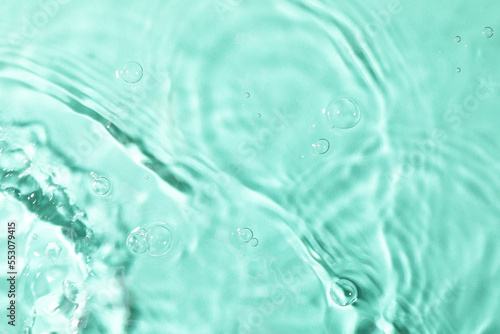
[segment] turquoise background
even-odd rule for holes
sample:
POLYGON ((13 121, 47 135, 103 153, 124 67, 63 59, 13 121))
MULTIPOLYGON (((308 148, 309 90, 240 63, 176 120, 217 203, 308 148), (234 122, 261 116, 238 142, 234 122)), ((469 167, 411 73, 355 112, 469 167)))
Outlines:
POLYGON ((133 1, 7 0, 0 4, 0 238, 0 298, 3 311, 0 332, 7 333, 500 333, 500 235, 498 195, 500 191, 500 143, 498 139, 500 94, 498 1, 368 1, 274 0, 133 1), (16 328, 6 325, 6 295, 7 221, 16 220, 17 269, 16 328), (167 254, 133 253, 126 240, 136 228, 147 228, 159 221, 172 232, 167 254), (359 106, 361 121, 349 129, 332 128, 325 111, 331 101, 348 97, 359 106), (353 283, 358 293, 344 296, 353 304, 340 306, 330 290, 340 278, 353 283), (131 60, 142 65, 143 75, 136 83, 125 82, 121 68, 131 60), (104 196, 92 188, 96 176, 108 179, 110 187, 104 196), (237 236, 243 227, 251 229, 256 246, 237 236), (322 138, 330 144, 327 152, 319 155, 313 145, 322 138), (482 35, 486 26, 495 32, 489 39, 482 35))

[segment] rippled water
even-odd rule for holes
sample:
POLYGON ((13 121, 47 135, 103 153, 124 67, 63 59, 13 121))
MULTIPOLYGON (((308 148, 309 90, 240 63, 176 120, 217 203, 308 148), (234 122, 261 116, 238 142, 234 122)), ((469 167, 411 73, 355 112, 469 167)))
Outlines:
MULTIPOLYGON (((1 2, 0 79, 0 200, 2 269, 7 265, 7 221, 16 220, 17 271, 16 327, 9 326, 4 315, 0 327, 4 333, 500 333, 500 235, 498 195, 500 191, 500 143, 498 139, 500 92, 498 1, 426 1, 260 1, 228 0, 143 2, 46 0, 31 2, 1 2)), ((2 305, 8 305, 6 271, 1 269, 2 305)))

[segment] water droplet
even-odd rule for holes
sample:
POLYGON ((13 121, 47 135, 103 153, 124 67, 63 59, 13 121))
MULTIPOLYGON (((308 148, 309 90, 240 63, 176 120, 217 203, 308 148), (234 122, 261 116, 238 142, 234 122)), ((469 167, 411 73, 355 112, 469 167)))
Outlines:
POLYGON ((250 97, 250 93, 248 92, 246 92, 245 95, 246 98, 249 98, 250 97))
POLYGON ((238 236, 240 240, 246 243, 248 243, 253 237, 253 233, 251 229, 247 228, 242 228, 238 229, 238 236))
POLYGON ((249 245, 253 247, 256 247, 259 243, 258 239, 254 238, 253 238, 249 241, 249 245))
POLYGON ((326 139, 319 139, 316 143, 312 145, 315 151, 319 154, 324 154, 329 150, 330 146, 330 144, 328 140, 326 139))
POLYGON ((261 114, 259 113, 257 113, 257 118, 260 118, 261 116, 261 114))
POLYGON ((346 98, 340 98, 330 103, 327 108, 327 115, 331 126, 343 129, 347 129, 353 127, 359 122, 360 118, 360 111, 357 104, 353 100, 346 98))
POLYGON ((74 282, 68 280, 64 280, 62 283, 63 292, 67 299, 73 302, 75 302, 78 294, 79 293, 79 289, 78 288, 74 282))
POLYGON ((142 254, 146 252, 147 246, 145 235, 145 230, 143 229, 136 228, 135 230, 131 232, 127 239, 126 243, 128 248, 134 253, 138 254, 142 254))
POLYGON ((60 253, 62 248, 56 243, 58 242, 50 242, 46 247, 44 251, 44 255, 49 258, 54 262, 56 261, 60 253))
POLYGON ((457 73, 460 73, 461 72, 461 68, 459 67, 457 67, 456 70, 457 73))
POLYGON ((490 27, 485 27, 482 32, 483 36, 486 38, 490 38, 492 37, 494 32, 492 28, 490 27))
POLYGON ((351 304, 357 300, 358 292, 356 286, 350 281, 346 279, 340 279, 335 282, 331 284, 330 291, 330 296, 333 302, 338 305, 343 307, 351 304))
POLYGON ((95 193, 102 196, 107 194, 110 190, 111 185, 110 182, 107 178, 103 177, 96 177, 93 183, 92 188, 95 193))
POLYGON ((142 66, 138 63, 134 61, 129 61, 122 66, 121 72, 120 72, 122 77, 126 82, 131 83, 135 83, 142 79, 143 74, 143 70, 142 66))
POLYGON ((461 37, 459 36, 455 36, 454 40, 458 43, 461 41, 461 37))
POLYGON ((170 249, 173 243, 173 238, 172 234, 168 228, 162 223, 156 223, 149 228, 146 234, 146 240, 149 253, 154 256, 160 256, 166 254, 170 249))

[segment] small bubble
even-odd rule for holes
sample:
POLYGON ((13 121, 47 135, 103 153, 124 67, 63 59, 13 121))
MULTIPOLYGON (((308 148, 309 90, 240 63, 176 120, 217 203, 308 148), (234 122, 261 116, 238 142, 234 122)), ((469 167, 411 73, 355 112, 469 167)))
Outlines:
POLYGON ((316 143, 312 145, 315 151, 319 154, 325 154, 329 149, 330 148, 330 144, 328 140, 326 139, 319 139, 316 143))
POLYGON ((160 256, 166 254, 170 249, 173 243, 173 237, 171 231, 162 223, 156 223, 149 228, 146 234, 146 238, 147 246, 149 253, 153 256, 160 256))
POLYGON ((110 182, 107 178, 103 177, 96 177, 93 183, 92 188, 94 192, 95 193, 102 196, 107 194, 110 190, 110 186, 111 186, 110 182))
POLYGON ((257 113, 257 118, 260 118, 261 116, 261 114, 259 113, 257 113))
POLYGON ((134 253, 138 254, 142 254, 146 252, 147 247, 145 235, 145 231, 146 230, 137 228, 138 229, 133 230, 127 238, 126 244, 129 249, 134 253))
POLYGON ((29 326, 25 326, 23 329, 23 334, 31 334, 31 327, 29 326))
POLYGON ((146 175, 144 178, 147 180, 149 179, 149 176, 146 175))
POLYGON ((247 92, 243 95, 247 98, 249 98, 250 97, 250 93, 248 92, 247 92))
POLYGON ((138 63, 134 61, 129 61, 122 66, 121 72, 120 72, 122 77, 126 82, 131 83, 135 83, 142 79, 143 74, 143 70, 142 66, 138 63))
POLYGON ((350 281, 346 279, 340 279, 335 282, 331 284, 330 291, 330 296, 333 302, 338 305, 343 307, 351 304, 357 300, 358 292, 356 286, 350 281))
POLYGON ((60 253, 62 248, 56 243, 58 242, 50 242, 46 247, 44 251, 44 255, 50 259, 54 262, 56 261, 60 253))
POLYGON ((37 240, 38 239, 38 235, 37 234, 33 234, 32 237, 33 240, 37 240))
POLYGON ((482 32, 483 36, 486 38, 490 38, 492 37, 494 32, 492 28, 490 27, 485 27, 482 32))
POLYGON ((343 129, 351 128, 359 122, 360 118, 360 111, 358 105, 353 100, 346 98, 340 98, 330 103, 327 108, 327 115, 331 126, 343 129))
POLYGON ((238 229, 238 236, 240 240, 246 243, 248 243, 253 237, 253 233, 251 229, 247 228, 242 228, 238 229))
POLYGON ((254 238, 253 238, 249 241, 249 245, 253 247, 256 247, 259 243, 258 239, 254 238))
POLYGON ((456 70, 457 73, 460 73, 461 72, 461 68, 459 67, 457 67, 456 70))
POLYGON ((455 42, 459 43, 461 41, 461 37, 459 36, 455 36, 454 41, 455 39, 455 42))

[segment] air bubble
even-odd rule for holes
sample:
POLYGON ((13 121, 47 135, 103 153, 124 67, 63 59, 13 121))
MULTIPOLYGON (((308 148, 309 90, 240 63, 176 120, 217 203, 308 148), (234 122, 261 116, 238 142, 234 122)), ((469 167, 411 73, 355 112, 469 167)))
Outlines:
POLYGON ((340 279, 335 282, 331 284, 330 291, 330 297, 334 303, 342 307, 347 306, 351 304, 356 301, 358 296, 358 292, 356 286, 350 281, 346 279, 340 279))
POLYGON ((57 260, 62 249, 57 243, 58 242, 50 242, 46 247, 44 251, 44 255, 50 259, 54 262, 57 260))
POLYGON ((459 67, 457 67, 456 70, 457 73, 460 73, 461 72, 461 68, 459 67))
POLYGON ((146 234, 146 238, 147 246, 150 255, 155 256, 160 256, 166 254, 170 249, 173 243, 173 238, 172 234, 168 228, 162 223, 156 223, 149 228, 146 234))
POLYGON ((358 123, 360 119, 360 111, 358 106, 355 101, 347 98, 340 98, 330 103, 327 108, 327 114, 329 122, 332 127, 336 127, 342 129, 346 129, 354 127, 358 123))
POLYGON ((92 187, 93 191, 98 195, 104 196, 105 195, 110 191, 111 184, 109 180, 107 178, 103 177, 96 177, 93 182, 92 187))
POLYGON ((136 228, 135 230, 131 232, 127 238, 127 239, 126 243, 128 248, 134 253, 139 254, 144 254, 147 249, 147 245, 145 235, 145 230, 143 229, 136 228))
POLYGON ((238 236, 240 240, 246 243, 248 243, 253 237, 253 233, 251 229, 247 228, 242 228, 238 229, 238 236))
POLYGON ((253 247, 257 247, 257 246, 259 243, 258 239, 254 238, 253 238, 249 241, 249 245, 253 247))
POLYGON ((129 61, 122 66, 121 72, 120 72, 122 77, 126 82, 131 83, 135 83, 142 79, 143 74, 143 70, 142 66, 138 63, 134 61, 129 61))
POLYGON ((259 114, 258 112, 256 116, 258 117, 256 118, 258 118, 262 117, 261 116, 260 112, 259 114))
POLYGON ((247 92, 243 95, 247 98, 249 98, 250 97, 250 93, 248 92, 247 92))
POLYGON ((319 154, 325 154, 329 149, 330 148, 330 144, 328 140, 326 139, 319 139, 316 143, 312 145, 315 151, 319 154))
POLYGON ((455 39, 455 42, 459 43, 461 41, 461 37, 459 36, 455 36, 454 41, 455 39))
POLYGON ((485 27, 482 32, 482 35, 486 38, 491 38, 493 36, 494 32, 492 28, 490 27, 485 27))

